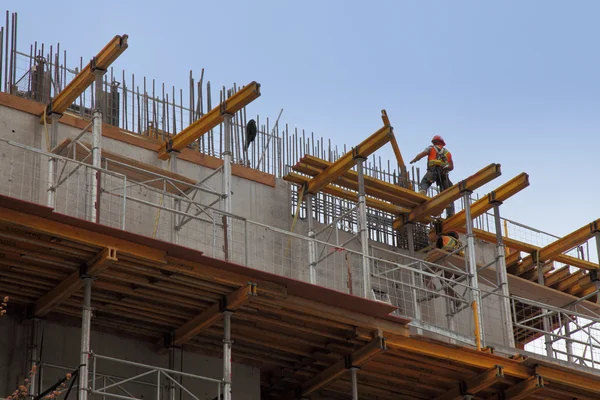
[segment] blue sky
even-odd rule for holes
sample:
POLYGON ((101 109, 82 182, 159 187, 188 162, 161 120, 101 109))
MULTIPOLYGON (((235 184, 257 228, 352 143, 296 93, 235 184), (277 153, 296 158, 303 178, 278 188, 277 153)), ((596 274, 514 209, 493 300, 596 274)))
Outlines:
MULTIPOLYGON (((433 134, 442 134, 454 156, 456 168, 451 179, 457 182, 494 161, 502 164, 503 176, 481 190, 489 191, 523 171, 530 173, 531 186, 504 204, 502 215, 561 236, 599 217, 596 198, 600 193, 594 172, 598 169, 595 152, 600 146, 600 55, 598 50, 600 3, 593 1, 566 2, 562 1, 295 1, 127 1, 102 3, 54 1, 51 8, 43 1, 4 0, 5 8, 19 13, 19 41, 21 50, 36 40, 50 44, 58 42, 68 51, 70 64, 76 65, 80 55, 89 60, 114 34, 128 33, 130 48, 113 66, 186 90, 190 68, 198 79, 201 68, 205 68, 205 78, 217 86, 258 81, 262 86, 262 97, 251 106, 251 112, 276 117, 280 107, 285 109, 282 120, 340 144, 355 145, 381 126, 380 109, 387 109, 404 157, 409 160, 426 146, 433 134)), ((390 148, 378 152, 387 159, 393 156, 390 148)))

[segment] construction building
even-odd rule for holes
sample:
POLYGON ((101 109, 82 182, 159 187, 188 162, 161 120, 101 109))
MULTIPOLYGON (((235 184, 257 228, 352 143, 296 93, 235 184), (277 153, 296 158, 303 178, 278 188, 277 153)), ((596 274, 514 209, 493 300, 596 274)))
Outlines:
POLYGON ((128 36, 117 35, 102 49, 92 49, 76 68, 67 64, 63 48, 17 43, 17 14, 8 14, 0 37, 0 297, 8 296, 0 322, 0 394, 9 395, 22 384, 31 398, 197 399, 508 399, 600 399, 600 306, 596 239, 600 221, 592 217, 589 224, 559 238, 499 216, 504 201, 518 202, 518 193, 530 185, 527 173, 505 178, 495 160, 441 193, 418 194, 419 170, 406 168, 401 154, 401 137, 393 131, 393 116, 382 111, 381 122, 362 141, 340 149, 329 140, 290 130, 281 122, 258 118, 258 137, 246 147, 247 106, 269 93, 256 82, 219 89, 213 101, 210 82, 191 76, 188 99, 178 90, 113 70, 113 61, 127 56, 128 36), (460 231, 464 255, 430 248, 439 232, 460 231), (385 165, 373 154, 389 145, 397 156, 385 165), (443 210, 454 202, 458 213, 446 218, 443 210))

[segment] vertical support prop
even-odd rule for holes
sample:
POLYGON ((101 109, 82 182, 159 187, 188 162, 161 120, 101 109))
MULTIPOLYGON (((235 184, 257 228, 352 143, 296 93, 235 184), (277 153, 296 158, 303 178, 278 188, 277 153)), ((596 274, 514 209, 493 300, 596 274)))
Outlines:
MULTIPOLYGON (((552 343, 552 337, 550 333, 552 330, 549 317, 547 315, 549 311, 545 309, 541 309, 543 317, 543 327, 545 332, 544 336, 545 344, 546 355, 551 358, 554 356, 553 348, 552 343)), ((540 262, 538 255, 536 254, 535 260, 536 259, 538 278, 538 284, 545 286, 545 280, 543 270, 543 266, 540 262)))
POLYGON ((358 183, 358 203, 359 211, 358 215, 361 245, 362 257, 363 281, 363 297, 370 299, 372 299, 371 285, 370 262, 368 255, 369 253, 369 237, 367 216, 366 209, 366 200, 363 164, 365 160, 364 158, 360 158, 357 163, 358 183))
POLYGON ((356 367, 351 367, 350 370, 351 374, 352 390, 352 400, 358 400, 358 387, 357 376, 358 368, 356 367))
MULTIPOLYGON (((175 212, 170 212, 171 237, 171 242, 177 244, 179 239, 178 220, 178 216, 175 212)), ((170 154, 170 172, 177 173, 177 159, 178 152, 172 151, 170 154)), ((180 202, 174 195, 171 199, 172 203, 172 209, 175 210, 179 208, 180 202)))
POLYGON ((90 185, 90 194, 88 204, 88 219, 93 222, 99 222, 98 217, 100 208, 99 197, 100 191, 99 178, 101 163, 101 152, 102 130, 102 111, 97 108, 93 112, 92 139, 92 164, 93 168, 90 169, 89 179, 90 185))
MULTIPOLYGON (((39 330, 41 322, 38 318, 32 318, 30 326, 29 349, 29 360, 28 364, 29 371, 36 369, 38 374, 42 374, 39 365, 40 361, 39 358, 40 357, 39 350, 39 330)), ((29 393, 34 397, 38 395, 40 387, 37 385, 43 383, 36 376, 30 381, 30 386, 29 393)))
MULTIPOLYGON (((55 183, 56 168, 55 167, 57 163, 56 159, 51 158, 48 160, 47 183, 48 181, 47 200, 47 206, 54 209, 56 206, 56 188, 54 187, 55 183)), ((50 152, 56 147, 58 138, 58 120, 60 119, 60 115, 56 114, 51 114, 51 127, 50 134, 48 138, 47 149, 50 152)))
POLYGON ((500 305, 505 345, 511 348, 515 348, 514 331, 512 320, 510 301, 510 295, 507 278, 505 253, 505 247, 503 241, 502 228, 500 214, 500 208, 501 202, 495 201, 493 203, 496 234, 496 240, 497 244, 496 249, 496 265, 497 283, 500 289, 501 297, 500 305))
POLYGON ((309 244, 308 242, 309 250, 309 281, 312 285, 317 283, 316 269, 317 253, 316 247, 314 226, 313 211, 313 207, 314 195, 308 194, 306 197, 307 212, 308 230, 309 244))
MULTIPOLYGON (((232 128, 232 122, 233 114, 224 113, 224 127, 223 131, 224 137, 223 166, 222 182, 223 188, 225 213, 231 214, 232 210, 232 203, 231 199, 232 193, 231 186, 232 188, 232 155, 231 150, 232 128)), ((224 237, 227 241, 232 239, 232 234, 231 219, 228 214, 224 219, 223 223, 224 227, 224 237)), ((226 245, 224 250, 225 252, 225 259, 229 260, 229 249, 231 246, 226 245)))
MULTIPOLYGON (((419 299, 417 282, 420 282, 420 276, 418 276, 416 272, 411 272, 411 283, 412 289, 411 289, 414 307, 414 317, 417 321, 422 322, 422 317, 419 299)), ((409 254, 411 257, 415 257, 414 230, 414 225, 412 222, 406 224, 405 227, 407 238, 409 254)), ((417 333, 418 335, 422 335, 422 329, 418 328, 417 333)))
MULTIPOLYGON (((176 348, 173 346, 169 346, 169 370, 175 370, 175 352, 176 348)), ((171 400, 175 400, 176 396, 176 387, 173 381, 169 379, 168 386, 168 399, 171 400)), ((175 377, 171 375, 171 378, 175 379, 175 377)))
MULTIPOLYGON (((472 297, 474 304, 474 312, 478 321, 481 321, 482 314, 481 309, 481 294, 479 290, 477 268, 476 261, 474 235, 473 232, 473 223, 470 206, 470 199, 471 191, 463 191, 464 207, 466 219, 467 237, 467 267, 470 277, 470 282, 472 297)), ((483 325, 479 324, 477 328, 479 337, 484 341, 483 329, 483 325)))
POLYGON ((232 346, 231 335, 231 315, 234 314, 230 311, 224 311, 223 315, 224 319, 224 329, 223 352, 223 400, 231 400, 231 381, 232 377, 231 362, 231 350, 232 346))
POLYGON ((91 303, 92 278, 85 275, 82 277, 84 285, 83 289, 84 293, 84 300, 82 310, 81 350, 80 360, 79 381, 79 400, 88 400, 88 375, 90 352, 90 341, 91 319, 92 314, 91 303))

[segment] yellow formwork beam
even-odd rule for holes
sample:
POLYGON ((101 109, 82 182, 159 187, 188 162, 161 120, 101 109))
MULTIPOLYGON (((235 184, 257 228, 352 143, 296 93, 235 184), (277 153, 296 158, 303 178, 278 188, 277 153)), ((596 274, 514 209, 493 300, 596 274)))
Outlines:
MULTIPOLYGON (((408 212, 409 209, 385 202, 377 199, 370 196, 366 196, 366 206, 372 208, 392 214, 398 214, 408 212)), ((351 201, 356 202, 358 194, 354 192, 332 185, 328 185, 321 190, 321 191, 328 194, 351 201)), ((311 178, 291 172, 282 179, 300 186, 304 186, 311 178)))
MULTIPOLYGON (((429 199, 429 197, 391 183, 387 182, 368 176, 364 176, 365 187, 368 194, 396 204, 403 207, 412 208, 423 203, 429 199)), ((314 176, 334 163, 309 155, 305 155, 297 165, 293 169, 299 172, 314 176)), ((354 190, 358 190, 358 175, 356 171, 350 170, 332 183, 354 190)))
MULTIPOLYGON (((560 262, 578 268, 589 270, 595 270, 599 269, 599 265, 588 261, 562 254, 558 254, 550 258, 554 261, 560 262)), ((533 253, 541 249, 540 247, 527 243, 505 237, 503 239, 504 244, 509 248, 522 252, 533 253)), ((496 236, 497 234, 478 229, 473 229, 474 235, 479 239, 492 243, 497 243, 496 236)), ((466 229, 463 225, 454 229, 455 230, 462 233, 466 233, 466 229)))
POLYGON ((516 275, 520 275, 523 273, 535 268, 538 261, 542 263, 549 260, 553 259, 557 256, 585 242, 593 237, 600 232, 600 218, 591 223, 582 227, 575 231, 561 238, 542 248, 535 250, 531 255, 524 258, 522 263, 513 271, 516 275))
POLYGON ((158 159, 167 160, 171 151, 181 151, 200 137, 223 122, 225 114, 234 114, 260 96, 260 84, 253 81, 216 107, 173 137, 165 141, 161 146, 158 152, 158 159))
POLYGON ((95 56, 89 64, 84 67, 66 87, 53 98, 45 113, 41 117, 42 124, 48 116, 53 113, 61 114, 65 112, 72 103, 94 82, 95 78, 94 71, 98 70, 102 71, 106 71, 111 64, 129 47, 127 43, 128 35, 117 35, 95 56))
MULTIPOLYGON (((494 202, 503 202, 520 191, 529 186, 529 177, 527 173, 522 173, 499 187, 471 205, 471 215, 473 219, 485 213, 493 208, 494 202)), ((466 212, 462 209, 461 211, 443 221, 441 227, 441 232, 449 232, 460 226, 466 225, 466 212)), ((433 230, 430 234, 430 240, 436 240, 436 234, 433 230)))
POLYGON ((418 222, 429 216, 438 214, 452 202, 460 198, 464 191, 473 191, 501 175, 500 164, 491 164, 473 175, 449 188, 412 210, 408 215, 404 215, 400 218, 395 220, 393 224, 394 229, 400 229, 406 224, 412 222, 418 222))
POLYGON ((323 188, 343 175, 353 167, 355 166, 360 158, 366 158, 391 140, 393 136, 392 128, 389 126, 384 126, 377 131, 362 142, 335 162, 326 168, 318 175, 310 180, 306 185, 305 193, 314 194, 318 193, 323 188))
MULTIPOLYGON (((402 155, 395 136, 390 140, 390 141, 396 158, 400 174, 400 180, 404 183, 404 187, 413 190, 402 155)), ((391 126, 389 118, 385 109, 381 110, 382 116, 382 120, 385 126, 391 126)))

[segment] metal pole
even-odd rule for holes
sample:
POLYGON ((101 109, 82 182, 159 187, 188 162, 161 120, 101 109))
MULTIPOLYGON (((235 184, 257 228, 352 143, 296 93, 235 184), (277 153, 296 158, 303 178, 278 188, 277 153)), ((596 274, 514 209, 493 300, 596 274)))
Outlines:
POLYGON ((84 291, 84 299, 82 311, 81 349, 79 379, 79 400, 88 400, 88 364, 90 353, 90 335, 92 311, 91 306, 91 300, 92 278, 83 275, 84 291))
MULTIPOLYGON (((177 214, 172 212, 171 213, 171 243, 178 243, 179 235, 179 231, 178 226, 179 222, 177 218, 177 214)), ((170 169, 172 173, 177 173, 177 152, 173 151, 170 154, 170 169)), ((172 205, 172 209, 176 210, 180 204, 180 201, 175 197, 171 198, 172 205)))
MULTIPOLYGON (((566 339, 565 341, 565 345, 566 349, 568 362, 574 362, 573 351, 573 344, 571 340, 566 339)), ((570 338, 571 336, 570 318, 568 318, 565 324, 565 336, 570 338)))
POLYGON ((363 297, 370 299, 372 299, 370 268, 370 263, 368 255, 369 251, 368 245, 369 237, 366 207, 366 200, 364 179, 363 162, 366 160, 362 159, 358 159, 357 167, 358 177, 358 203, 359 209, 358 218, 360 234, 362 257, 363 261, 362 265, 363 273, 363 297))
MULTIPOLYGON (((412 289, 411 289, 414 307, 414 316, 417 321, 422 322, 422 317, 421 310, 420 306, 417 286, 417 282, 419 278, 416 272, 411 272, 411 283, 412 289)), ((414 227, 413 223, 409 223, 405 225, 407 237, 408 247, 410 257, 415 257, 414 232, 414 227)), ((422 329, 418 328, 417 331, 417 335, 422 335, 422 329)))
MULTIPOLYGON (((55 208, 56 194, 56 188, 54 187, 55 181, 55 168, 57 161, 51 157, 48 161, 48 172, 47 179, 48 183, 47 198, 47 206, 51 208, 55 208)), ((47 151, 51 152, 55 148, 57 144, 58 132, 58 120, 60 119, 60 115, 56 114, 51 114, 51 132, 49 136, 49 143, 47 143, 47 151)))
MULTIPOLYGON (((231 149, 232 127, 232 120, 233 114, 223 114, 224 118, 224 126, 223 133, 224 137, 223 166, 222 182, 223 186, 225 212, 230 213, 232 212, 232 206, 231 197, 232 193, 231 189, 232 185, 231 181, 232 179, 232 156, 231 149)), ((228 216, 224 216, 224 222, 226 226, 226 232, 223 233, 226 240, 231 241, 232 237, 232 229, 231 225, 232 219, 228 216)), ((225 248, 228 253, 231 246, 228 244, 225 248)), ((229 255, 230 254, 225 254, 225 259, 229 260, 229 255)))
MULTIPOLYGON (((470 207, 470 191, 464 191, 463 194, 467 233, 467 266, 470 277, 471 291, 473 300, 475 303, 475 312, 479 321, 482 321, 481 302, 481 295, 479 290, 476 260, 475 253, 475 247, 473 229, 473 224, 470 207)), ((479 330, 478 335, 484 342, 483 328, 483 324, 479 324, 479 330)))
MULTIPOLYGON (((170 345, 169 350, 169 369, 171 370, 175 370, 175 347, 170 345)), ((175 385, 173 381, 169 380, 168 385, 169 397, 168 395, 169 400, 175 400, 176 396, 176 389, 175 385)), ((170 377, 174 378, 174 375, 170 377)))
MULTIPOLYGON (((30 328, 29 359, 29 371, 31 371, 35 368, 38 368, 39 362, 38 343, 39 339, 38 335, 40 320, 36 318, 32 318, 30 328)), ((39 390, 37 377, 31 378, 30 387, 30 394, 34 397, 38 395, 39 390)), ((41 368, 38 369, 38 374, 41 374, 41 368)))
POLYGON ((309 282, 312 284, 316 284, 317 280, 316 273, 316 267, 317 255, 315 237, 313 214, 313 205, 314 195, 308 194, 306 197, 307 212, 308 230, 309 244, 308 242, 309 250, 309 282))
MULTIPOLYGON (((545 332, 546 332, 544 336, 545 340, 545 344, 546 354, 548 357, 552 358, 554 354, 553 351, 552 340, 552 336, 549 334, 552 330, 549 318, 546 314, 549 312, 545 309, 541 309, 543 315, 543 328, 545 332)), ((537 270, 538 274, 538 284, 544 286, 544 277, 543 268, 539 260, 536 255, 537 270)))
POLYGON ((496 265, 497 283, 501 291, 501 302, 500 306, 501 310, 501 315, 503 323, 503 331, 506 345, 511 348, 515 348, 514 333, 511 312, 510 299, 510 295, 507 278, 505 252, 505 248, 503 240, 500 212, 499 207, 500 209, 501 202, 495 201, 493 203, 497 245, 496 250, 496 265))
POLYGON ((357 376, 357 372, 358 368, 356 367, 351 367, 350 370, 351 374, 352 386, 352 400, 358 400, 358 389, 357 376))
POLYGON ((224 329, 223 352, 223 400, 231 400, 231 380, 232 376, 231 369, 231 349, 232 345, 231 336, 231 319, 232 311, 226 311, 223 313, 224 319, 224 329))
POLYGON ((99 188, 97 176, 101 167, 101 154, 102 132, 102 111, 96 107, 93 112, 92 139, 92 164, 94 168, 91 169, 90 178, 89 176, 91 189, 88 205, 88 219, 93 222, 98 222, 97 217, 100 205, 97 201, 99 188))

